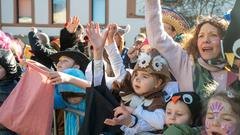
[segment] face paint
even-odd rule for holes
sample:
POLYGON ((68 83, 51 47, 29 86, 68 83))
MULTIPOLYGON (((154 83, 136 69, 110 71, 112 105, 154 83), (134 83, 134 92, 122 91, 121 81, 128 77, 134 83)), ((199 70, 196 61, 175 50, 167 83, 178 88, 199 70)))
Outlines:
POLYGON ((221 128, 225 131, 226 131, 227 135, 229 135, 233 134, 236 129, 236 126, 232 124, 221 124, 221 128))
POLYGON ((218 118, 217 117, 220 111, 222 111, 224 107, 223 107, 222 103, 218 102, 215 102, 211 104, 210 107, 211 111, 213 112, 214 118, 218 118))
POLYGON ((219 36, 218 28, 208 23, 204 24, 203 24, 198 34, 197 44, 200 55, 204 60, 209 60, 213 59, 218 58, 221 53, 220 38, 221 40, 220 34, 219 36))
POLYGON ((239 124, 238 115, 233 112, 230 104, 221 100, 222 99, 213 99, 209 101, 205 124, 206 132, 211 135, 213 133, 217 133, 225 135, 235 135, 237 130, 237 125, 239 124))
POLYGON ((212 124, 212 122, 207 119, 205 122, 205 126, 208 130, 212 124))

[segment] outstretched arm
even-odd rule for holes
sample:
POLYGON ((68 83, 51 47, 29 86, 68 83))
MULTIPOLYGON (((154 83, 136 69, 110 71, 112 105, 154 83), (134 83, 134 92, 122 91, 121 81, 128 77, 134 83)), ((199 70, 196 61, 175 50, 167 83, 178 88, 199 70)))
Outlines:
MULTIPOLYGON (((106 51, 110 57, 109 58, 113 71, 115 75, 115 77, 109 77, 105 76, 106 78, 106 83, 109 89, 111 89, 113 81, 117 79, 121 79, 126 73, 121 57, 116 44, 114 40, 114 36, 117 31, 117 25, 115 24, 109 24, 102 34, 100 32, 98 24, 91 23, 87 25, 87 27, 86 31, 90 40, 91 44, 93 45, 94 57, 94 77, 95 77, 94 81, 94 85, 100 85, 101 83, 102 78, 103 74, 103 51, 105 47, 106 51)), ((91 78, 92 75, 91 64, 87 67, 86 74, 87 78, 91 78)), ((93 79, 89 79, 87 80, 91 80, 93 79)))
POLYGON ((151 46, 151 47, 156 48, 160 53, 167 61, 170 67, 170 69, 174 77, 179 81, 181 91, 182 90, 192 90, 193 88, 192 83, 188 83, 190 82, 194 82, 190 79, 192 79, 193 67, 193 62, 191 58, 187 53, 186 51, 182 49, 181 45, 176 42, 168 35, 164 29, 163 25, 162 16, 162 12, 160 0, 145 0, 145 16, 146 28, 149 42, 151 46), (183 79, 183 77, 187 78, 189 79, 183 79))
POLYGON ((112 68, 116 79, 117 79, 121 78, 120 79, 124 77, 126 73, 125 67, 119 51, 116 43, 114 39, 114 37, 117 31, 117 24, 109 24, 108 27, 109 31, 106 44, 105 47, 105 49, 109 57, 109 58, 111 65, 112 68))
MULTIPOLYGON (((136 115, 132 115, 131 113, 132 113, 134 109, 130 107, 122 105, 114 109, 114 118, 110 119, 107 119, 103 122, 107 125, 115 126, 116 125, 122 125, 121 128, 125 133, 126 134, 136 134, 142 132, 149 131, 153 131, 159 128, 152 127, 152 125, 147 121, 136 115)), ((156 122, 159 119, 155 119, 156 122)), ((151 115, 150 113, 149 118, 151 115)), ((162 129, 161 127, 160 129, 162 129)))
POLYGON ((86 89, 86 88, 91 86, 90 82, 86 81, 86 80, 75 77, 61 72, 53 71, 54 72, 50 72, 49 75, 50 82, 55 85, 56 84, 65 83, 69 83, 85 89, 86 89))
POLYGON ((75 16, 71 19, 71 17, 67 22, 65 28, 63 28, 60 32, 60 39, 61 49, 60 47, 61 51, 67 50, 65 49, 70 48, 77 44, 77 39, 76 30, 78 26, 80 23, 79 17, 75 16))
POLYGON ((47 46, 49 46, 49 44, 42 44, 40 41, 40 40, 37 35, 37 28, 33 27, 32 27, 30 32, 28 33, 28 37, 31 48, 34 53, 40 55, 39 57, 42 56, 46 56, 56 53, 57 51, 53 49, 48 48, 47 46))

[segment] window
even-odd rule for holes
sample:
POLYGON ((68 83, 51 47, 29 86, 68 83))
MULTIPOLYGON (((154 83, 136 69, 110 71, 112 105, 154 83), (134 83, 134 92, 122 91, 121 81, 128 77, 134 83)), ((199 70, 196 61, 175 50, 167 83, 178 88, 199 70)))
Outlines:
MULTIPOLYGON (((130 18, 143 18, 144 16, 144 0, 127 0, 127 17, 130 18)), ((175 6, 177 4, 181 2, 181 0, 161 0, 161 3, 166 6, 175 6)))
POLYGON ((107 0, 92 0, 92 19, 94 22, 98 22, 100 24, 106 24, 107 22, 106 23, 107 9, 107 0))
POLYGON ((61 24, 66 22, 67 18, 67 0, 52 0, 52 23, 57 24, 58 22, 58 24, 60 23, 61 24))
POLYGON ((143 18, 144 16, 144 0, 128 0, 127 3, 127 17, 130 18, 143 18))
POLYGON ((33 9, 32 4, 33 6, 32 0, 17 0, 17 22, 20 23, 31 23, 33 22, 32 15, 32 7, 33 9))

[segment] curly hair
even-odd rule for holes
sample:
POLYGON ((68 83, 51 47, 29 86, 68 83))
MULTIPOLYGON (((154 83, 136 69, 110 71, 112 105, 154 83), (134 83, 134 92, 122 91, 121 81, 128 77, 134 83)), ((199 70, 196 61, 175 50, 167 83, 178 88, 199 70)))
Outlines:
POLYGON ((211 17, 207 16, 204 17, 199 17, 197 25, 193 28, 192 29, 189 33, 185 35, 183 43, 183 47, 187 52, 190 55, 196 60, 198 58, 199 54, 198 47, 197 48, 198 35, 201 29, 204 24, 209 24, 217 28, 218 29, 218 33, 222 39, 227 29, 228 25, 227 21, 219 17, 215 16, 211 17))

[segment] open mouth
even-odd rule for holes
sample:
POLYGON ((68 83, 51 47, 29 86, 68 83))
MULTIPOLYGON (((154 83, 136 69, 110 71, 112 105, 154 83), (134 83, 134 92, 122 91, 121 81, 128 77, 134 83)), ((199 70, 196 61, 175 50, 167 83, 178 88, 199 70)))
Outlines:
POLYGON ((138 89, 141 87, 138 85, 134 85, 135 88, 138 89))
POLYGON ((213 48, 209 47, 205 47, 201 49, 204 51, 202 52, 209 52, 213 50, 213 48))
POLYGON ((212 132, 212 135, 223 135, 220 133, 216 132, 212 132))

